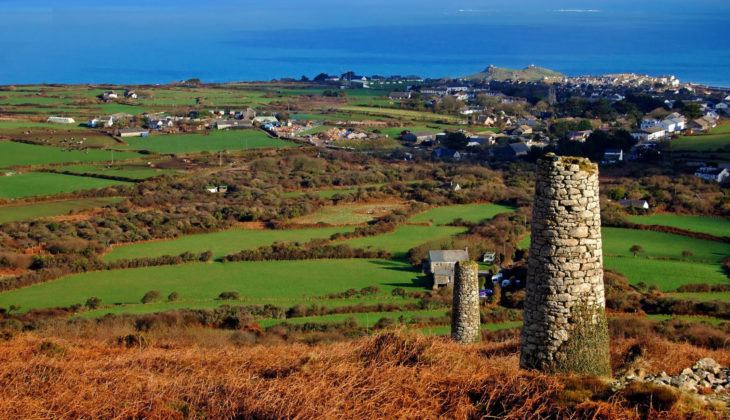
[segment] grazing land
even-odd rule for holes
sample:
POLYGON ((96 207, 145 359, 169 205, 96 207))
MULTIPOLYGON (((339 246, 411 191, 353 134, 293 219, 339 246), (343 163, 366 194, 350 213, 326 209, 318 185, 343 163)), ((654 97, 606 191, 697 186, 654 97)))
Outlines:
POLYGON ((198 253, 208 251, 213 251, 213 258, 219 258, 246 249, 251 249, 279 242, 304 242, 317 238, 325 239, 335 233, 342 232, 347 232, 351 230, 346 228, 316 228, 312 229, 302 229, 280 230, 264 229, 260 230, 250 229, 235 229, 219 232, 184 236, 177 239, 116 246, 104 258, 107 262, 122 259, 131 259, 169 255, 178 255, 184 252, 198 253))
POLYGON ((356 225, 368 222, 377 217, 385 215, 395 210, 405 208, 405 203, 374 203, 346 204, 335 206, 324 207, 311 214, 292 219, 290 223, 295 224, 314 225, 318 224, 338 226, 341 225, 356 225))
POLYGON ((717 236, 723 236, 730 237, 730 220, 718 217, 700 216, 693 216, 669 214, 656 214, 652 215, 641 216, 633 215, 628 217, 631 222, 639 224, 652 225, 668 226, 695 232, 711 234, 717 236))
POLYGON ((40 196, 50 196, 63 193, 102 188, 117 185, 124 185, 129 183, 120 181, 51 173, 33 172, 31 173, 19 174, 11 176, 0 177, 0 198, 20 198, 40 196))
POLYGON ((396 231, 380 235, 369 237, 352 239, 346 242, 349 245, 356 248, 369 248, 388 251, 392 254, 394 258, 403 258, 408 250, 429 241, 433 241, 442 239, 462 233, 467 230, 465 228, 445 226, 417 226, 408 225, 399 227, 396 231))
POLYGON ((230 263, 194 263, 175 266, 168 266, 86 273, 68 276, 61 279, 0 294, 0 307, 19 306, 24 310, 72 305, 85 302, 89 297, 96 296, 108 305, 138 303, 144 294, 151 290, 159 290, 164 297, 175 291, 184 299, 223 304, 227 301, 215 301, 222 291, 239 291, 243 301, 252 304, 272 303, 287 306, 331 293, 339 293, 351 288, 358 289, 376 285, 386 296, 396 287, 423 290, 418 280, 420 273, 413 271, 407 264, 389 260, 343 260, 274 261, 230 263))
POLYGON ((36 203, 31 204, 0 206, 0 224, 9 222, 39 219, 56 216, 66 215, 72 212, 77 212, 105 206, 111 204, 121 201, 123 198, 91 198, 87 199, 78 199, 36 203))
POLYGON ((411 218, 411 222, 416 223, 428 223, 436 225, 445 225, 450 223, 457 219, 461 219, 468 222, 478 222, 490 219, 499 214, 514 211, 514 208, 507 206, 492 204, 469 204, 467 205, 458 205, 439 207, 421 213, 411 218))
POLYGON ((295 144, 270 137, 258 130, 222 130, 213 131, 208 134, 181 134, 157 135, 146 138, 130 138, 124 140, 129 144, 121 148, 129 150, 145 150, 158 153, 183 154, 207 151, 208 152, 241 150, 245 149, 290 147, 295 144))
POLYGON ((80 150, 68 150, 56 147, 32 145, 23 143, 7 141, 0 141, 0 168, 35 165, 82 162, 108 162, 112 160, 132 159, 141 157, 140 155, 132 152, 115 152, 112 157, 112 152, 107 150, 92 149, 80 150))

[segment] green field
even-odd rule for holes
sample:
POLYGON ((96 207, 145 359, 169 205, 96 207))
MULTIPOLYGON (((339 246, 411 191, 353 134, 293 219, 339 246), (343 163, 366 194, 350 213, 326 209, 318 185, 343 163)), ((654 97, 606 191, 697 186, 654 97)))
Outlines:
POLYGON ((669 293, 668 296, 676 299, 689 300, 701 302, 710 301, 719 301, 730 302, 730 292, 701 292, 697 293, 669 293))
POLYGON ((152 168, 139 164, 141 165, 116 165, 112 166, 92 165, 68 165, 57 169, 60 171, 65 171, 78 174, 89 174, 127 178, 131 179, 140 180, 163 175, 176 173, 176 171, 152 168))
POLYGON ((379 216, 391 213, 393 211, 404 207, 404 205, 399 203, 359 203, 355 204, 345 204, 334 206, 329 206, 321 208, 311 214, 292 219, 291 222, 295 224, 325 224, 337 226, 340 225, 355 225, 365 223, 379 216))
MULTIPOLYGON (((614 228, 603 228, 604 267, 623 273, 633 285, 642 282, 648 285, 654 285, 664 291, 671 291, 684 284, 702 283, 713 284, 728 284, 730 280, 724 272, 720 263, 730 252, 730 244, 696 239, 678 235, 656 232, 614 228), (629 250, 635 244, 642 246, 645 250, 635 258, 629 250), (690 250, 694 255, 683 261, 681 254, 683 250, 690 250)), ((529 247, 529 236, 520 241, 520 247, 529 247)))
POLYGON ((336 232, 346 232, 352 230, 345 228, 312 228, 314 229, 270 230, 235 229, 219 232, 184 236, 177 239, 116 246, 104 258, 107 262, 122 259, 132 259, 170 255, 178 255, 186 251, 197 253, 204 252, 209 250, 213 252, 214 258, 219 258, 246 249, 251 249, 279 242, 305 242, 315 238, 327 238, 336 232))
POLYGON ((514 208, 507 206, 495 204, 469 204, 467 205, 457 205, 434 208, 413 217, 410 221, 414 223, 429 223, 437 225, 446 225, 458 218, 471 222, 478 222, 492 218, 498 214, 510 212, 514 211, 514 208))
POLYGON ((408 250, 412 248, 430 241, 439 240, 465 232, 466 228, 445 226, 420 226, 407 225, 399 227, 393 232, 375 236, 351 239, 345 242, 349 245, 356 248, 369 248, 388 251, 393 254, 393 258, 404 258, 408 250))
POLYGON ((91 199, 68 200, 21 205, 5 206, 0 207, 0 224, 15 221, 22 221, 69 214, 71 212, 80 211, 94 208, 101 207, 121 201, 123 198, 89 198, 91 199))
POLYGON ((683 285, 700 283, 713 284, 730 284, 730 280, 725 274, 719 264, 711 264, 666 260, 654 260, 642 258, 622 257, 607 257, 603 258, 605 268, 612 269, 620 272, 626 276, 633 285, 642 282, 649 286, 654 285, 663 291, 672 291, 683 285))
POLYGON ((299 325, 307 323, 327 324, 328 323, 339 323, 353 318, 360 327, 372 328, 381 318, 396 320, 402 317, 407 322, 416 318, 445 317, 448 313, 446 309, 440 309, 438 310, 406 311, 398 312, 381 312, 359 313, 340 314, 284 319, 269 319, 259 322, 261 326, 268 327, 286 322, 290 324, 299 325))
POLYGON ((701 216, 692 216, 669 214, 655 214, 644 216, 629 216, 629 220, 633 223, 651 225, 657 225, 673 227, 695 232, 706 233, 718 236, 725 236, 730 237, 730 220, 717 217, 701 216))
MULTIPOLYGON (((0 141, 0 168, 15 166, 37 165, 57 163, 86 162, 103 162, 112 160, 112 153, 107 150, 92 149, 82 150, 66 150, 56 147, 31 145, 23 143, 4 141, 0 141)), ((114 160, 138 158, 141 155, 131 152, 114 152, 114 160)))
MULTIPOLYGON (((215 300, 222 291, 238 291, 244 300, 251 304, 269 303, 288 306, 330 293, 339 293, 351 288, 359 289, 370 286, 378 286, 384 295, 390 297, 390 292, 397 287, 421 291, 423 287, 418 274, 405 263, 383 260, 308 260, 304 261, 282 261, 227 263, 194 263, 181 265, 95 272, 67 276, 57 280, 7 292, 0 294, 0 308, 18 304, 24 310, 35 308, 67 306, 84 302, 91 296, 98 296, 105 305, 120 303, 138 303, 146 292, 153 289, 159 290, 164 296, 174 291, 178 292, 182 299, 224 303, 215 300)), ((165 305, 158 305, 158 310, 165 305)))
POLYGON ((452 116, 420 111, 402 109, 386 108, 359 106, 347 106, 339 108, 343 111, 348 111, 361 113, 375 116, 379 116, 427 121, 443 121, 450 122, 459 120, 459 118, 452 116))
POLYGON ((33 172, 31 173, 21 174, 10 176, 0 177, 0 198, 21 198, 35 196, 48 196, 58 194, 85 190, 102 188, 110 186, 128 184, 125 182, 94 178, 50 173, 33 172))
POLYGON ((237 150, 259 148, 277 148, 293 146, 295 144, 278 139, 269 137, 260 130, 221 130, 219 131, 211 131, 209 135, 199 134, 184 134, 156 135, 146 138, 139 137, 124 139, 129 144, 122 149, 133 150, 145 150, 158 153, 193 153, 206 151, 210 152, 228 150, 237 150))
POLYGON ((723 133, 719 134, 713 134, 689 136, 683 136, 671 142, 673 152, 674 151, 707 152, 722 151, 726 152, 730 150, 730 133, 723 133))
POLYGON ((694 255, 686 259, 690 261, 701 262, 720 262, 730 254, 730 244, 719 242, 696 239, 678 235, 651 231, 642 231, 629 229, 611 228, 603 228, 603 251, 606 256, 634 257, 629 250, 635 244, 642 246, 644 250, 638 257, 665 258, 681 259, 682 250, 690 250, 694 255))

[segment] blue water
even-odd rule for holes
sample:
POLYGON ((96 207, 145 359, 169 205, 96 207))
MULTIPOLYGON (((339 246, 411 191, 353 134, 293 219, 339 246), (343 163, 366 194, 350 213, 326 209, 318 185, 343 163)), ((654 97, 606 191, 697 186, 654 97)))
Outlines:
POLYGON ((653 74, 675 74, 683 80, 730 87, 730 0, 576 0, 572 1, 504 0, 373 0, 344 2, 332 0, 203 1, 175 0, 109 2, 101 0, 0 0, 0 84, 37 83, 163 83, 197 76, 206 81, 258 80, 352 70, 365 74, 416 74, 428 77, 469 75, 491 64, 508 67, 522 67, 532 64, 553 68, 570 75, 633 72, 653 74))

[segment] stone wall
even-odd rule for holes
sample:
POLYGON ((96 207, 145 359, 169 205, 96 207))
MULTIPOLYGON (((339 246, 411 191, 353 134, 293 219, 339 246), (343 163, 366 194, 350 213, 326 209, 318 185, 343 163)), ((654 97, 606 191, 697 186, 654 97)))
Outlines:
POLYGON ((584 158, 560 157, 550 153, 538 163, 527 280, 524 319, 521 349, 521 367, 552 372, 566 372, 601 374, 611 373, 608 361, 608 333, 605 315, 601 229, 597 166, 584 158))
POLYGON ((477 263, 472 261, 457 262, 456 269, 456 274, 453 289, 452 322, 451 331, 451 335, 454 340, 460 343, 472 343, 480 340, 480 322, 478 273, 479 267, 477 263))

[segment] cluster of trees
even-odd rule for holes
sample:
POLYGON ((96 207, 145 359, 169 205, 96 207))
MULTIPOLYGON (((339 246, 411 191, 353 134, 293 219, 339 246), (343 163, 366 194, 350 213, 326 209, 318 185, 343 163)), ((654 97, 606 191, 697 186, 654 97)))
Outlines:
POLYGON ((374 250, 358 248, 353 248, 345 244, 315 246, 284 243, 265 246, 251 250, 245 250, 224 257, 223 261, 229 262, 246 261, 302 260, 321 259, 350 259, 354 258, 373 259, 387 259, 391 257, 390 253, 380 250, 374 250))

